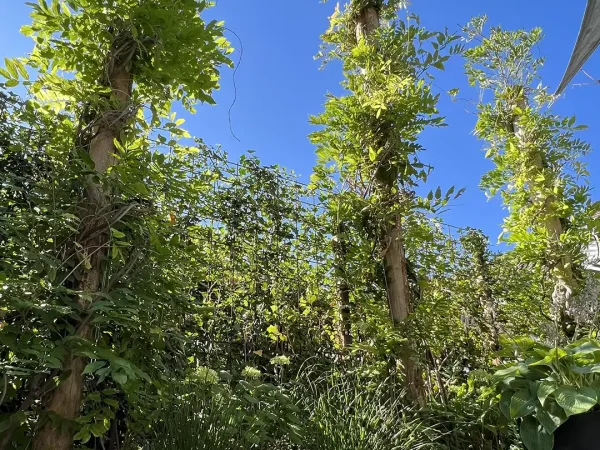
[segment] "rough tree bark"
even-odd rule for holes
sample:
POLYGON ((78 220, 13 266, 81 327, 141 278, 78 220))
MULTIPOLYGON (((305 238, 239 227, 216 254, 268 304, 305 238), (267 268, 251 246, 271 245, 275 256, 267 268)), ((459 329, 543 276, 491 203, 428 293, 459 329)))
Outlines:
MULTIPOLYGON (((97 172, 104 173, 117 162, 113 155, 118 151, 113 141, 118 139, 131 114, 130 98, 132 93, 133 75, 129 68, 137 50, 137 46, 127 33, 115 36, 114 42, 106 63, 106 76, 101 83, 110 87, 112 92, 111 99, 113 109, 99 113, 93 124, 94 136, 89 144, 89 153, 97 172)), ((83 271, 78 287, 81 294, 78 300, 80 306, 85 312, 91 304, 90 296, 101 289, 104 276, 102 264, 107 253, 109 239, 106 218, 111 208, 110 202, 101 184, 95 183, 91 177, 87 180, 84 203, 82 209, 80 233, 76 242, 83 247, 80 256, 88 261, 84 265, 89 268, 83 271), (106 229, 101 233, 96 231, 106 229)), ((46 406, 46 412, 64 419, 71 421, 79 417, 82 401, 84 382, 83 371, 86 365, 86 358, 69 352, 63 362, 62 373, 65 378, 49 396, 46 406)), ((68 450, 73 447, 73 430, 59 426, 55 427, 51 420, 46 420, 35 434, 32 444, 32 450, 68 450)), ((89 341, 93 336, 93 327, 90 315, 82 314, 83 318, 76 328, 76 336, 89 341)))
MULTIPOLYGON (((558 312, 560 326, 564 334, 569 338, 573 337, 575 330, 575 322, 569 311, 573 294, 577 286, 569 257, 562 255, 552 271, 554 286, 552 297, 553 303, 558 312)), ((556 200, 553 194, 541 199, 533 198, 534 202, 542 202, 544 205, 542 213, 546 216, 545 226, 548 233, 551 245, 560 248, 560 238, 564 230, 561 222, 561 218, 554 210, 553 205, 556 200)), ((534 179, 546 166, 546 162, 542 153, 533 146, 529 145, 528 138, 520 124, 518 114, 513 121, 513 130, 520 149, 531 154, 535 170, 531 173, 534 179)), ((516 100, 516 107, 524 111, 527 106, 527 100, 524 93, 516 100)))
POLYGON ((337 228, 337 234, 334 243, 334 248, 336 256, 336 261, 335 265, 338 281, 338 292, 339 298, 338 303, 340 326, 340 341, 342 348, 349 348, 352 344, 353 340, 351 332, 351 318, 350 289, 347 280, 347 276, 345 267, 347 255, 346 227, 344 223, 340 222, 337 228))
MULTIPOLYGON (((393 324, 397 326, 405 320, 411 312, 411 296, 409 286, 407 270, 407 263, 404 251, 403 233, 401 216, 394 217, 391 224, 386 224, 383 239, 385 251, 383 255, 390 313, 393 324)), ((404 368, 408 393, 410 399, 421 406, 425 405, 424 384, 421 372, 410 357, 404 357, 401 362, 404 368)), ((362 9, 356 18, 356 37, 358 43, 362 39, 368 39, 370 35, 380 27, 380 14, 376 6, 370 5, 362 9)), ((376 180, 381 189, 388 194, 397 202, 401 201, 400 196, 391 193, 397 186, 397 176, 393 176, 396 172, 388 159, 390 155, 384 152, 378 162, 379 166, 376 175, 376 180)), ((384 135, 381 140, 386 140, 384 135)))

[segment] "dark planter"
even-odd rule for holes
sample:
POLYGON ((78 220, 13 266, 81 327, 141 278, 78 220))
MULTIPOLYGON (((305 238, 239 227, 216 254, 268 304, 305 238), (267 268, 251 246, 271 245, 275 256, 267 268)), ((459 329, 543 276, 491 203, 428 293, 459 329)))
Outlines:
POLYGON ((600 410, 572 416, 561 426, 555 431, 554 435, 555 439, 554 450, 600 450, 600 410))

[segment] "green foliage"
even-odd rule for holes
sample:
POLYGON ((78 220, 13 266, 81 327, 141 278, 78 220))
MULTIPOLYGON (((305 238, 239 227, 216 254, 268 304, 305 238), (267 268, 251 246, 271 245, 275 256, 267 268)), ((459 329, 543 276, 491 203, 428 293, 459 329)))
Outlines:
POLYGON ((467 72, 470 82, 493 94, 493 101, 480 104, 476 134, 488 143, 486 157, 492 160, 496 167, 482 178, 481 185, 490 196, 500 194, 509 214, 504 223, 502 239, 514 246, 525 262, 540 264, 551 271, 562 261, 569 260, 572 267, 579 268, 583 261, 583 250, 591 240, 596 208, 590 199, 589 172, 581 159, 590 152, 590 146, 576 137, 576 133, 586 127, 575 125, 575 117, 561 118, 551 113, 550 109, 553 99, 541 84, 535 85, 539 78, 538 72, 544 61, 533 52, 542 37, 541 30, 525 31, 505 31, 499 28, 492 28, 487 37, 483 32, 485 17, 474 20, 466 30, 469 37, 478 40, 478 45, 465 52, 467 72), (562 230, 557 237, 551 232, 548 223, 555 218, 560 218, 562 230))
MULTIPOLYGON (((137 55, 131 63, 131 70, 136 74, 135 105, 151 104, 151 109, 168 114, 172 101, 179 101, 190 110, 197 101, 212 102, 210 92, 218 86, 218 66, 229 62, 225 55, 230 52, 227 41, 222 37, 222 23, 213 22, 206 24, 200 15, 207 6, 206 2, 195 0, 160 1, 152 2, 87 0, 52 1, 50 5, 44 0, 40 0, 38 4, 31 4, 32 24, 22 28, 22 33, 33 38, 35 46, 30 57, 9 62, 2 74, 10 80, 17 80, 22 76, 27 78, 23 66, 29 66, 41 74, 36 81, 26 83, 34 94, 49 102, 79 101, 83 99, 94 105, 105 97, 106 91, 99 88, 98 83, 105 75, 106 65, 112 63, 106 59, 116 41, 124 52, 135 51, 137 55), (57 71, 74 75, 73 79, 59 78, 57 71), (10 70, 14 66, 19 70, 10 70)), ((116 58, 125 55, 112 55, 116 58)))
POLYGON ((563 348, 546 346, 525 338, 515 340, 512 347, 508 341, 504 351, 508 356, 513 350, 520 360, 510 364, 495 373, 495 377, 499 394, 498 407, 506 418, 512 420, 522 419, 520 423, 520 436, 528 450, 552 449, 554 431, 566 421, 569 416, 584 413, 596 407, 599 400, 600 374, 600 344, 594 339, 582 339, 563 348))
POLYGON ((152 450, 157 450, 177 448, 183 450, 238 450, 271 448, 279 442, 283 441, 297 443, 301 442, 300 410, 282 387, 260 381, 230 380, 231 375, 222 372, 222 382, 208 386, 194 383, 180 387, 175 386, 169 396, 170 400, 162 406, 161 414, 162 420, 154 425, 148 448, 152 450))
POLYGON ((206 24, 200 17, 207 4, 193 0, 171 2, 97 1, 41 2, 32 5, 32 24, 22 29, 36 44, 29 58, 7 61, 2 73, 10 87, 20 78, 32 98, 24 104, 3 110, 1 153, 3 172, 0 209, 0 220, 10 225, 2 230, 0 343, 3 378, 3 411, 0 421, 20 445, 26 446, 36 425, 48 420, 75 431, 75 439, 81 443, 103 437, 121 412, 129 410, 125 421, 130 438, 143 430, 157 413, 155 405, 161 395, 161 385, 184 370, 187 356, 182 350, 185 337, 180 320, 191 310, 190 291, 197 283, 196 275, 203 259, 200 250, 176 238, 184 233, 184 225, 168 219, 177 205, 189 205, 211 188, 211 178, 197 170, 198 148, 183 147, 178 140, 189 136, 170 109, 173 102, 180 102, 191 111, 197 102, 212 102, 210 95, 218 85, 218 66, 228 62, 229 48, 219 23, 206 24), (111 96, 106 75, 123 61, 134 77, 135 87, 130 106, 112 122, 121 131, 113 157, 119 163, 104 174, 97 174, 88 148, 98 122, 107 120, 106 112, 119 108, 111 96), (83 409, 74 422, 41 409, 38 403, 71 374, 61 371, 67 354, 90 359, 84 371, 83 409), (99 292, 81 292, 78 287, 84 272, 90 268, 89 240, 98 235, 108 236, 99 292), (95 212, 105 228, 89 230, 81 213, 84 188, 97 182, 108 198, 104 209, 95 212), (94 329, 92 340, 83 339, 77 332, 87 325, 94 329), (108 390, 119 395, 103 395, 108 390), (25 67, 33 69, 31 78, 25 67))
POLYGON ((415 448, 432 449, 440 449, 444 448, 437 442, 443 437, 435 425, 429 425, 403 404, 391 380, 382 380, 357 373, 342 374, 334 372, 315 375, 320 369, 316 367, 310 367, 302 376, 312 381, 296 387, 295 396, 301 399, 300 404, 305 411, 306 421, 302 449, 311 450, 323 449, 328 450, 346 449, 350 450, 383 449, 411 449, 415 448))
MULTIPOLYGON (((596 408, 599 400, 600 344, 587 339, 559 348, 510 337, 526 333, 545 343, 557 340, 549 299, 557 271, 569 269, 582 282, 583 248, 596 228, 596 205, 591 203, 587 167, 580 161, 591 149, 577 137, 576 118, 559 118, 550 112, 553 100, 537 79, 543 60, 534 55, 541 30, 508 32, 496 27, 484 35, 485 18, 475 19, 464 31, 476 44, 466 51, 468 80, 494 96, 480 105, 477 135, 487 142, 494 169, 481 180, 490 195, 500 194, 509 211, 503 239, 515 248, 501 253, 490 250, 488 238, 478 231, 451 229, 434 216, 464 191, 453 187, 416 197, 432 169, 423 162, 419 136, 426 128, 444 126, 432 82, 433 74, 464 49, 453 34, 425 30, 416 17, 398 18, 401 1, 352 1, 343 11, 337 10, 324 37, 324 58, 342 61, 345 95, 327 98, 324 112, 311 120, 319 129, 310 135, 319 159, 309 187, 278 166, 265 167, 251 154, 230 163, 226 153, 192 138, 171 108, 180 104, 192 113, 197 102, 212 103, 220 68, 232 53, 219 22, 205 23, 202 17, 209 3, 197 0, 67 0, 40 1, 32 7, 32 23, 21 30, 35 41, 30 57, 5 61, 4 87, 25 86, 27 102, 0 91, 0 445, 25 449, 46 420, 71 431, 77 448, 316 450, 518 448, 517 429, 527 449, 550 449, 554 430, 570 416, 596 408), (398 326, 390 326, 384 258, 388 230, 401 227, 410 295, 410 316, 398 326), (73 374, 63 368, 72 358, 84 358, 82 404, 72 421, 48 410, 48 398, 73 374), (98 173, 90 151, 97 132, 108 120, 115 131, 113 162, 98 173), (425 409, 405 401, 403 366, 410 358, 423 376, 425 409), (92 266, 90 241, 103 236, 100 289, 96 292, 83 289, 81 281, 92 266), (348 320, 354 343, 347 349, 339 346, 340 292, 348 289, 348 320), (132 76, 132 97, 119 102, 111 84, 115 68, 132 76), (513 360, 515 348, 522 359, 497 372, 494 387, 488 369, 500 359, 513 360), (359 34, 369 7, 383 26, 359 34), (97 187, 104 201, 90 210, 89 186, 97 187), (547 222, 560 218, 561 234, 552 236, 547 222), (85 338, 78 332, 89 325, 92 332, 85 338)), ((595 306, 598 296, 593 276, 587 276, 591 289, 577 298, 595 306)))
MULTIPOLYGON (((430 83, 432 70, 442 70, 451 55, 461 52, 461 46, 455 43, 457 37, 446 32, 430 32, 421 27, 417 17, 401 21, 395 12, 399 2, 381 3, 350 2, 342 13, 338 8, 331 19, 331 27, 323 36, 326 59, 341 59, 344 76, 342 86, 348 94, 341 96, 328 96, 323 113, 311 119, 312 123, 320 128, 309 136, 317 149, 317 165, 311 178, 311 185, 323 189, 328 206, 329 232, 335 236, 337 247, 343 241, 346 255, 335 262, 336 278, 349 286, 350 310, 353 334, 365 336, 353 344, 353 351, 368 355, 380 360, 407 351, 405 330, 393 329, 380 300, 387 297, 385 273, 381 261, 389 246, 386 239, 389 229, 401 220, 406 244, 405 250, 415 267, 420 268, 425 256, 416 249, 427 244, 431 227, 426 216, 417 209, 437 210, 462 193, 453 187, 444 193, 439 187, 423 198, 417 198, 412 190, 426 180, 431 169, 420 160, 421 147, 417 138, 426 127, 442 125, 443 119, 438 116, 437 104, 439 96, 433 93, 430 83), (381 22, 388 24, 369 31, 365 39, 357 39, 357 28, 364 25, 366 9, 374 8, 381 22), (336 231, 342 223, 346 230, 341 234, 336 231)), ((416 274, 410 273, 415 305, 419 283, 416 274)), ((406 329, 414 325, 406 323, 406 329)))
POLYGON ((495 406, 496 394, 492 376, 487 370, 479 369, 472 371, 467 375, 462 383, 455 383, 449 387, 450 398, 447 404, 439 403, 431 403, 421 416, 429 423, 437 424, 442 435, 441 442, 447 449, 456 449, 473 448, 489 450, 504 449, 516 449, 518 440, 518 429, 510 423, 495 406))
POLYGON ((415 141, 416 136, 427 126, 440 125, 443 120, 435 115, 438 96, 431 92, 431 87, 421 78, 433 68, 443 69, 443 65, 450 57, 444 52, 457 37, 442 33, 433 33, 401 21, 395 21, 392 26, 375 31, 374 42, 362 41, 352 46, 351 51, 340 53, 343 61, 345 80, 341 85, 351 93, 345 97, 329 97, 322 114, 312 119, 312 123, 324 128, 311 134, 311 140, 317 147, 318 166, 315 173, 315 181, 327 174, 327 164, 332 163, 342 180, 350 184, 358 193, 365 194, 369 192, 375 179, 374 173, 383 163, 385 171, 394 182, 398 178, 408 187, 414 186, 415 182, 427 178, 427 168, 418 160, 417 153, 422 149, 415 141))

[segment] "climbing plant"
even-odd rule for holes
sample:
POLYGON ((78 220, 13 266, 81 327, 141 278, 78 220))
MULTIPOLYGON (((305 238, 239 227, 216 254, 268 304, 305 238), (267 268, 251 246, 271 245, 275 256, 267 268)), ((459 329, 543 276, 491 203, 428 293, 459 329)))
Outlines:
MULTIPOLYGON (((178 370, 176 361, 181 358, 179 324, 190 300, 189 289, 195 284, 193 266, 202 262, 192 248, 175 239, 179 225, 176 217, 170 218, 172 204, 192 201, 211 185, 200 175, 192 183, 194 147, 183 147, 178 141, 188 136, 170 108, 176 101, 192 112, 197 102, 211 102, 211 92, 218 87, 218 66, 228 63, 229 46, 222 34, 222 24, 204 22, 200 15, 208 5, 192 0, 155 2, 74 0, 66 2, 32 3, 32 23, 21 30, 36 44, 29 57, 8 60, 1 73, 8 88, 21 83, 32 98, 10 118, 15 126, 27 126, 36 139, 24 140, 19 134, 3 148, 3 158, 37 152, 45 162, 39 178, 28 179, 26 204, 14 204, 3 212, 3 219, 12 223, 7 239, 9 260, 3 263, 3 324, 0 336, 4 346, 5 383, 13 388, 3 395, 14 413, 3 419, 2 448, 8 448, 14 439, 29 441, 32 449, 66 449, 94 438, 115 446, 134 438, 152 416, 152 404, 169 372, 178 370)), ((9 196, 23 188, 10 183, 3 190, 9 196)))
POLYGON ((554 99, 540 81, 538 72, 544 59, 535 55, 535 49, 542 36, 540 28, 529 31, 507 31, 493 27, 488 34, 484 34, 485 17, 473 20, 465 30, 469 39, 476 40, 478 44, 466 52, 466 68, 470 83, 493 95, 492 100, 480 103, 476 134, 488 143, 486 155, 496 166, 482 178, 481 185, 492 196, 499 193, 509 212, 503 226, 503 240, 514 245, 523 260, 543 268, 551 279, 554 286, 552 299, 557 318, 565 335, 571 338, 575 333, 576 324, 573 318, 573 303, 581 288, 584 250, 593 237, 595 208, 590 198, 589 173, 582 159, 590 150, 590 145, 576 137, 576 133, 586 127, 575 125, 575 117, 561 118, 552 113, 551 108, 554 99))
MULTIPOLYGON (((378 259, 384 264, 383 280, 393 323, 397 325, 406 319, 412 309, 405 252, 404 222, 418 204, 428 204, 429 200, 416 200, 413 190, 419 182, 426 180, 429 170, 418 158, 422 149, 417 140, 419 133, 429 126, 440 126, 443 121, 436 108, 438 98, 427 81, 432 69, 443 69, 451 54, 460 52, 460 44, 451 45, 458 38, 443 32, 430 32, 421 27, 417 18, 402 20, 397 18, 398 2, 361 2, 353 1, 343 10, 337 9, 331 19, 331 26, 323 36, 324 46, 322 54, 328 59, 336 58, 342 61, 345 80, 341 83, 348 95, 327 98, 324 112, 312 119, 313 124, 322 127, 311 135, 311 141, 316 145, 318 162, 312 180, 316 183, 335 173, 348 203, 342 206, 337 199, 334 205, 337 222, 360 223, 360 238, 371 244, 371 256, 378 254, 375 272, 380 270, 378 259), (385 21, 388 26, 379 26, 385 21)), ((407 382, 413 399, 419 399, 420 377, 410 358, 405 358, 407 382)), ((341 307, 348 321, 348 300, 341 300, 341 307)), ((448 192, 444 198, 439 190, 435 197, 437 201, 446 201, 452 192, 448 192)), ((350 296, 357 296, 350 289, 350 296)), ((338 233, 338 239, 346 238, 338 233)))

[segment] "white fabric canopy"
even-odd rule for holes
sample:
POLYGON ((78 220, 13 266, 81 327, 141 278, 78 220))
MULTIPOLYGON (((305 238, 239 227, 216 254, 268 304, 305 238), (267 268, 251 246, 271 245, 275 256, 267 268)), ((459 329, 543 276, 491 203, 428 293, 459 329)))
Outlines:
POLYGON ((586 260, 584 264, 584 268, 589 271, 600 272, 600 242, 596 237, 593 242, 589 244, 589 245, 586 251, 586 260))
POLYGON ((561 82, 556 94, 560 94, 565 88, 597 48, 600 44, 600 1, 596 0, 588 0, 586 9, 577 41, 571 57, 570 62, 561 82))

